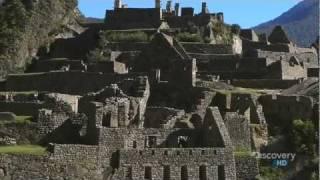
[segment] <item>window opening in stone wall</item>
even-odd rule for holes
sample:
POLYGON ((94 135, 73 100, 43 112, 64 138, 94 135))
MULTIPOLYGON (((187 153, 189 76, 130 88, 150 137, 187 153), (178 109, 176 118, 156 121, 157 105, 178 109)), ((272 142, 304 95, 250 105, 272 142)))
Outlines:
POLYGON ((144 176, 145 180, 152 180, 152 168, 150 166, 146 166, 145 169, 145 175, 144 176))
POLYGON ((225 174, 224 167, 225 166, 221 165, 219 166, 218 167, 218 180, 225 180, 225 174))
POLYGON ((132 178, 132 167, 127 167, 126 169, 126 173, 125 171, 126 175, 125 176, 127 180, 131 180, 132 178))
POLYGON ((105 127, 110 127, 111 125, 111 113, 106 113, 108 114, 104 114, 102 122, 102 126, 105 127))
POLYGON ((188 180, 188 170, 187 166, 182 166, 181 169, 181 180, 188 180))
POLYGON ((207 180, 207 167, 203 165, 199 167, 199 179, 202 180, 207 180))
POLYGON ((170 166, 164 166, 163 173, 163 180, 170 180, 170 166))
POLYGON ((157 145, 157 137, 155 136, 148 136, 146 139, 145 146, 148 148, 155 148, 157 145))
POLYGON ((133 146, 132 146, 135 150, 137 147, 137 142, 135 141, 133 141, 133 146))

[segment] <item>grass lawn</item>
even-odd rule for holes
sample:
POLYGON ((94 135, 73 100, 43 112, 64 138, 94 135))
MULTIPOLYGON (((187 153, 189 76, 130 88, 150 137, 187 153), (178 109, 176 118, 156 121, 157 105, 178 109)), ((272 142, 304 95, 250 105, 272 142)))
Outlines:
POLYGON ((12 146, 0 146, 0 154, 13 154, 24 155, 22 154, 29 155, 40 155, 38 156, 45 155, 47 153, 46 148, 41 146, 35 145, 16 145, 12 146))

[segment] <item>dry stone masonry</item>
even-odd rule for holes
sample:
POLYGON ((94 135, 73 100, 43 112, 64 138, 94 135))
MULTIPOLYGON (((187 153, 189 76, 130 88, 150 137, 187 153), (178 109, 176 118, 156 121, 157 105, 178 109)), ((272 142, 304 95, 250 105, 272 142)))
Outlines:
POLYGON ((286 127, 296 119, 315 121, 319 102, 309 95, 279 93, 292 86, 299 86, 318 74, 319 56, 314 48, 301 48, 292 43, 280 25, 274 29, 270 36, 260 35, 250 29, 237 29, 224 23, 224 13, 210 13, 207 4, 203 1, 201 12, 197 15, 192 7, 181 7, 178 2, 172 7, 172 1, 168 1, 166 9, 161 9, 161 0, 155 0, 155 8, 132 8, 127 6, 124 1, 115 0, 114 9, 106 11, 105 23, 95 24, 82 24, 87 30, 77 37, 57 39, 49 48, 49 52, 38 56, 23 74, 9 74, 5 80, 0 82, 0 148, 5 145, 33 143, 44 146, 47 150, 45 155, 28 155, 0 154, 0 179, 15 180, 51 179, 100 180, 252 180, 260 177, 259 161, 250 154, 262 151, 268 146, 270 127, 275 124, 286 127), (29 116, 29 121, 21 122, 19 118, 29 116))

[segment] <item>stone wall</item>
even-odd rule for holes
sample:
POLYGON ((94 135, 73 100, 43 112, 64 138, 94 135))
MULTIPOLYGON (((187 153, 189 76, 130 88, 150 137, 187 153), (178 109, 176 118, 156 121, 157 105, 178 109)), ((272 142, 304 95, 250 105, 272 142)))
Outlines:
POLYGON ((239 87, 248 88, 267 89, 286 89, 300 82, 300 80, 286 80, 268 79, 233 79, 231 82, 232 85, 239 87))
POLYGON ((144 127, 149 128, 164 128, 166 129, 173 128, 178 119, 183 117, 185 115, 185 111, 172 108, 162 107, 147 107, 145 114, 145 120, 144 127))
POLYGON ((80 70, 85 70, 85 66, 83 62, 79 60, 58 59, 57 59, 54 59, 50 60, 38 60, 33 63, 28 69, 28 72, 45 72, 57 70, 61 70, 64 67, 69 67, 71 71, 72 70, 77 70, 82 71, 80 70))
MULTIPOLYGON (((216 17, 211 15, 212 14, 203 14, 194 16, 192 12, 190 12, 190 15, 186 15, 184 16, 182 11, 182 13, 181 16, 169 16, 165 17, 165 20, 171 28, 186 28, 190 27, 190 23, 192 23, 196 25, 201 27, 205 26, 212 21, 216 21, 217 19, 216 17)), ((185 11, 191 10, 186 8, 185 11)), ((181 10, 183 11, 183 9, 181 10)), ((193 12, 193 9, 192 10, 193 12)))
POLYGON ((224 121, 229 133, 233 146, 235 150, 239 149, 243 149, 250 150, 251 148, 251 137, 249 124, 250 124, 249 120, 235 112, 227 112, 225 116, 225 117, 224 121))
POLYGON ((73 72, 56 72, 40 73, 17 75, 9 75, 7 80, 6 87, 7 91, 33 91, 31 90, 54 92, 66 94, 79 95, 100 90, 106 86, 120 81, 129 77, 133 78, 138 76, 140 74, 125 74, 121 75, 84 72, 73 72))
POLYGON ((244 52, 248 52, 246 51, 254 49, 259 49, 268 51, 281 52, 294 52, 295 49, 296 48, 289 44, 269 44, 266 42, 258 42, 252 41, 245 39, 243 39, 243 48, 244 52))
POLYGON ((281 69, 282 75, 281 79, 286 80, 299 79, 308 77, 307 76, 307 69, 303 66, 299 64, 293 64, 290 62, 281 61, 278 63, 281 63, 281 69))
MULTIPOLYGON (((37 124, 32 122, 33 123, 16 123, 14 122, 10 123, 0 124, 0 138, 1 140, 6 140, 7 138, 12 139, 17 143, 15 144, 34 144, 38 143, 40 139, 38 134, 37 133, 37 124)), ((1 145, 9 145, 7 144, 1 144, 3 141, 0 142, 1 145)))
POLYGON ((201 130, 191 129, 156 129, 152 128, 142 129, 137 129, 131 128, 133 129, 121 128, 107 128, 101 127, 103 128, 98 129, 99 135, 99 145, 106 146, 115 150, 118 149, 142 149, 150 147, 165 148, 165 147, 170 148, 179 148, 182 144, 179 143, 179 137, 182 136, 187 138, 187 143, 183 145, 187 147, 200 147, 204 146, 201 137, 202 135, 201 130), (148 143, 150 137, 154 137, 154 141, 152 144, 148 143))
POLYGON ((6 155, 2 154, 0 157, 0 179, 11 180, 24 180, 47 179, 73 179, 96 180, 100 180, 108 174, 104 174, 104 170, 97 166, 96 159, 79 159, 85 156, 77 156, 79 157, 77 161, 69 161, 68 157, 67 155, 64 159, 62 155, 60 159, 53 159, 48 156, 17 155, 6 155))
POLYGON ((313 103, 314 103, 311 97, 294 95, 289 96, 281 95, 264 95, 259 98, 259 102, 262 104, 264 113, 266 118, 267 122, 271 121, 272 122, 277 122, 277 121, 282 124, 289 124, 294 120, 298 119, 307 120, 311 120, 313 116, 313 103))
POLYGON ((55 99, 55 101, 63 102, 68 104, 71 108, 74 113, 78 113, 78 102, 81 97, 82 96, 78 96, 66 94, 52 93, 48 93, 50 94, 45 95, 50 98, 50 97, 55 99))
POLYGON ((30 116, 37 117, 38 115, 38 110, 45 107, 44 103, 42 102, 14 102, 0 101, 0 111, 5 112, 12 112, 20 116, 30 116))
POLYGON ((240 34, 241 37, 248 40, 256 42, 260 41, 259 40, 259 38, 255 31, 251 29, 241 29, 240 34))
POLYGON ((228 55, 224 56, 208 55, 210 56, 202 55, 195 55, 197 56, 201 56, 199 61, 197 64, 199 72, 207 72, 211 73, 215 75, 219 75, 221 79, 229 79, 235 77, 243 79, 250 79, 254 76, 256 78, 263 78, 268 76, 268 66, 271 62, 271 59, 263 58, 240 58, 236 56, 232 56, 228 55))
POLYGON ((66 161, 66 160, 75 162, 84 161, 90 161, 99 164, 101 163, 99 159, 99 147, 97 146, 82 145, 64 144, 52 144, 52 147, 49 147, 52 152, 50 158, 56 160, 66 161))
POLYGON ((106 61, 102 62, 98 62, 93 64, 90 64, 88 67, 88 71, 90 72, 94 72, 111 73, 124 74, 128 73, 128 70, 125 64, 115 61, 106 61))
POLYGON ((318 58, 316 53, 310 52, 297 53, 282 52, 266 51, 257 49, 249 52, 245 55, 252 57, 270 58, 276 60, 282 60, 289 61, 292 56, 296 56, 299 61, 302 62, 314 64, 317 64, 318 62, 318 58))
POLYGON ((107 27, 111 29, 128 29, 149 28, 157 28, 160 26, 161 14, 161 9, 159 8, 117 8, 114 10, 108 10, 106 11, 106 15, 105 22, 107 27))
POLYGON ((185 42, 181 43, 184 49, 189 53, 214 54, 235 54, 235 52, 233 50, 233 49, 232 45, 218 44, 212 44, 196 43, 192 43, 185 42))
POLYGON ((107 46, 113 51, 142 51, 151 44, 148 42, 109 42, 107 46))
POLYGON ((259 168, 257 159, 255 157, 247 156, 235 156, 236 167, 237 171, 237 180, 247 180, 256 179, 256 178, 259 174, 259 168))
POLYGON ((42 109, 40 111, 39 109, 38 122, 38 134, 41 136, 45 136, 51 133, 62 125, 65 121, 69 119, 69 118, 66 114, 62 113, 53 113, 52 110, 42 109))
POLYGON ((146 178, 146 173, 148 166, 151 170, 150 176, 151 174, 152 179, 165 179, 169 177, 174 180, 184 179, 186 177, 193 180, 198 179, 226 179, 235 180, 236 178, 234 174, 229 167, 232 166, 233 161, 228 161, 228 158, 224 157, 233 155, 226 152, 224 148, 197 148, 169 149, 150 149, 142 151, 136 150, 122 150, 119 152, 120 156, 120 169, 117 173, 117 176, 122 178, 128 176, 133 179, 138 180, 146 178))
POLYGON ((197 60, 197 62, 204 62, 218 60, 223 60, 227 61, 231 60, 232 61, 238 60, 241 58, 237 55, 231 54, 210 54, 194 53, 189 53, 188 51, 188 56, 189 54, 192 58, 196 58, 197 60))

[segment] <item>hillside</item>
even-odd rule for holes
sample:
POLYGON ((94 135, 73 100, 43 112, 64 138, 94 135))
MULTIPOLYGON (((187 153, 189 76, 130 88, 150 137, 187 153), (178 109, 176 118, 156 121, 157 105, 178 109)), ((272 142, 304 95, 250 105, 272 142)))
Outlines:
POLYGON ((67 31, 77 31, 77 18, 79 13, 77 10, 77 0, 54 0, 56 1, 46 0, 37 1, 29 0, 11 0, 9 1, 5 1, 0 8, 0 77, 2 77, 9 73, 22 72, 27 64, 41 51, 46 51, 50 43, 58 35, 67 31))
POLYGON ((282 25, 287 32, 290 38, 298 45, 307 47, 311 45, 315 40, 319 33, 319 0, 304 0, 277 18, 268 22, 261 24, 254 28, 257 32, 262 33, 270 33, 274 26, 278 25, 282 25))

